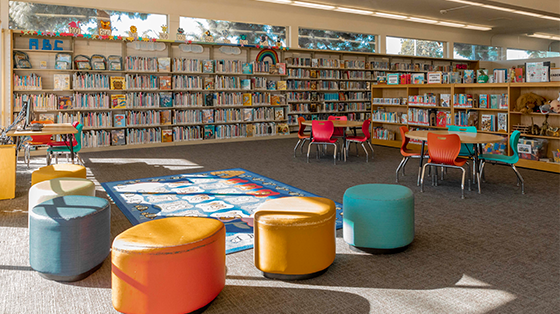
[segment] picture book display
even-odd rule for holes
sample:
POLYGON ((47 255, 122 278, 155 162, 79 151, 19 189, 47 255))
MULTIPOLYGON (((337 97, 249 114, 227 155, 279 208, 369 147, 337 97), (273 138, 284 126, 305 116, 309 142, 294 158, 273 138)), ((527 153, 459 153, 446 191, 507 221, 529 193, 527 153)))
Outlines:
POLYGON ((110 89, 113 90, 124 90, 125 88, 125 78, 120 76, 114 76, 110 77, 110 89))
POLYGON ((172 115, 171 110, 161 110, 160 113, 160 124, 165 125, 170 125, 172 122, 172 115))
POLYGON ((106 70, 106 66, 107 62, 105 57, 103 55, 95 54, 91 56, 91 65, 94 70, 106 70))
POLYGON ((124 114, 114 114, 113 116, 114 120, 113 123, 113 127, 126 127, 126 115, 124 114))
POLYGON ((212 77, 205 77, 204 80, 204 89, 207 90, 213 90, 214 88, 214 78, 212 77))
POLYGON ((482 114, 480 124, 480 130, 487 131, 495 131, 496 127, 496 116, 491 114, 482 114))
POLYGON ((160 76, 159 79, 159 88, 162 89, 168 90, 172 88, 172 80, 171 76, 160 76))
POLYGON ((281 123, 277 124, 277 134, 280 135, 289 135, 290 133, 289 127, 287 123, 281 123))
POLYGON ((70 75, 68 74, 55 74, 53 75, 54 83, 54 90, 70 90, 70 75))
POLYGON ((463 83, 474 83, 475 81, 475 77, 474 70, 464 70, 463 77, 463 83))
POLYGON ((111 95, 111 100, 112 108, 117 109, 121 109, 126 108, 127 104, 127 100, 126 95, 122 94, 113 94, 115 95, 111 95))
POLYGON ((245 74, 253 74, 253 64, 251 63, 243 63, 242 68, 242 73, 245 74))
POLYGON ((204 139, 211 139, 215 138, 215 126, 213 125, 205 125, 204 128, 204 139))
POLYGON ((287 88, 287 82, 285 81, 278 81, 276 85, 278 91, 279 90, 286 90, 287 88))
POLYGON ((168 57, 159 57, 158 60, 158 71, 161 72, 170 72, 171 70, 171 66, 170 68, 171 63, 171 59, 168 57))
POLYGON ((171 130, 162 130, 162 142, 172 142, 173 140, 173 131, 171 130))
POLYGON ((122 129, 120 130, 111 130, 111 145, 116 146, 126 145, 125 132, 126 131, 122 129))
POLYGON ((249 79, 245 79, 241 80, 241 89, 248 90, 252 89, 251 88, 251 80, 249 79))
POLYGON ((204 73, 214 73, 214 60, 204 60, 202 63, 203 74, 204 73))
POLYGON ((243 111, 243 121, 253 121, 253 109, 248 108, 244 108, 243 111))
POLYGON ((72 109, 72 97, 70 96, 59 96, 58 99, 58 109, 64 110, 68 109, 72 109))
POLYGON ((497 112, 497 131, 500 132, 507 132, 507 120, 508 114, 503 112, 499 112, 498 114, 497 112))
POLYGON ((173 103, 172 94, 171 92, 160 92, 160 107, 173 107, 173 103))
POLYGON ((412 84, 424 84, 424 74, 422 73, 413 73, 411 76, 412 84))
POLYGON ((280 107, 281 108, 274 108, 275 116, 275 120, 283 120, 285 119, 284 114, 284 108, 280 107))
POLYGON ((427 77, 428 75, 428 79, 427 83, 430 84, 441 84, 442 82, 442 72, 428 72, 427 77))
POLYGON ((242 95, 243 105, 244 106, 251 106, 252 104, 252 94, 250 93, 245 93, 242 95))
POLYGON ((203 119, 203 123, 214 123, 214 110, 210 109, 204 109, 203 111, 202 109, 203 119))
POLYGON ((39 121, 52 121, 50 122, 54 123, 56 122, 55 118, 55 114, 53 113, 43 113, 39 114, 39 121))

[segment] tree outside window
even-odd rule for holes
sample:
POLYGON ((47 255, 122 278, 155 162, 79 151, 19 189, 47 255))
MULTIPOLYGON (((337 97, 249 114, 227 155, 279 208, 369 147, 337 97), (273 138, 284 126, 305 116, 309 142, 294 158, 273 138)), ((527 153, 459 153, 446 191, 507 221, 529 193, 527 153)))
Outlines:
POLYGON ((415 56, 423 56, 428 57, 443 58, 443 42, 424 40, 416 39, 412 39, 393 37, 388 36, 386 44, 387 49, 387 53, 392 54, 415 56))
POLYGON ((325 30, 319 30, 303 28, 299 28, 298 39, 299 48, 314 49, 319 49, 341 51, 375 52, 375 42, 376 36, 367 34, 344 32, 325 30))
POLYGON ((492 46, 476 45, 460 43, 454 43, 454 58, 459 59, 477 60, 490 61, 494 61, 501 60, 501 48, 492 46))

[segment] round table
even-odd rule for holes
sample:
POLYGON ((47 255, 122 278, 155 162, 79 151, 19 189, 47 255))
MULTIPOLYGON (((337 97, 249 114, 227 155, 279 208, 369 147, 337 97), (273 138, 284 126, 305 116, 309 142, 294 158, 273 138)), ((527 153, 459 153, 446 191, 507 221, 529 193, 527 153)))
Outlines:
MULTIPOLYGON (((411 139, 420 140, 422 141, 421 153, 420 157, 419 170, 417 185, 420 185, 421 173, 424 158, 425 144, 427 140, 428 133, 432 133, 442 135, 456 134, 460 137, 461 143, 466 144, 473 144, 475 150, 474 159, 474 164, 473 166, 476 172, 478 172, 478 167, 476 166, 478 163, 478 145, 485 143, 494 143, 504 141, 503 137, 498 135, 485 133, 454 132, 452 132, 445 130, 435 130, 431 131, 425 130, 420 131, 411 131, 405 134, 406 137, 411 139)), ((505 132, 504 135, 508 135, 505 132)))
MULTIPOLYGON (((300 123, 303 125, 308 126, 312 126, 313 121, 318 121, 322 122, 329 121, 333 122, 333 126, 336 128, 337 127, 345 127, 352 128, 353 130, 354 136, 356 136, 356 128, 360 127, 362 126, 364 122, 362 121, 339 120, 338 120, 307 120, 300 123)), ((347 154, 348 152, 344 149, 346 141, 346 132, 344 132, 343 135, 343 140, 344 146, 343 146, 345 161, 346 161, 347 154)), ((312 133, 311 135, 311 141, 312 139, 312 133)))

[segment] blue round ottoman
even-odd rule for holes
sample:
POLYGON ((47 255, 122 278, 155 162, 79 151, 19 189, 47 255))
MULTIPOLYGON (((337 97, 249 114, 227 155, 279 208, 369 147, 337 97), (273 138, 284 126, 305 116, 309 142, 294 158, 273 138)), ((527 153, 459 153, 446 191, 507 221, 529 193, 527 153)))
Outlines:
POLYGON ((394 253, 404 250, 414 240, 414 199, 413 192, 405 186, 390 184, 365 184, 352 187, 346 190, 343 199, 343 238, 353 248, 372 253, 394 253))
POLYGON ((77 281, 85 278, 97 270, 109 254, 111 245, 110 224, 110 205, 106 199, 89 196, 80 196, 73 195, 54 198, 38 204, 30 211, 29 240, 29 255, 31 267, 44 277, 56 281, 77 281))

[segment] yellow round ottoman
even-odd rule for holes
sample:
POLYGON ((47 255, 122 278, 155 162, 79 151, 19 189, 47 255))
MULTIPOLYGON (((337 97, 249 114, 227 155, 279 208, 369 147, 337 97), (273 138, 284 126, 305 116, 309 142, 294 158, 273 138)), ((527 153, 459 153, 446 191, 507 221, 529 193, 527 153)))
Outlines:
POLYGON ((69 177, 67 178, 56 178, 40 182, 34 185, 29 189, 28 198, 28 212, 31 213, 31 211, 36 205, 48 200, 61 196, 72 195, 95 196, 95 185, 90 179, 69 177))
POLYGON ((225 287, 225 238, 226 234, 224 224, 216 219, 191 217, 170 217, 142 223, 123 232, 115 238, 112 247, 112 300, 115 310, 124 313, 182 313, 203 312, 225 287))
POLYGON ((42 167, 36 170, 32 174, 32 180, 31 185, 44 181, 56 178, 65 177, 70 177, 81 178, 86 179, 86 169, 84 166, 72 164, 56 164, 53 165, 42 167))
POLYGON ((267 278, 285 280, 299 280, 312 278, 324 274, 335 259, 335 226, 336 214, 335 203, 329 199, 317 197, 286 197, 267 201, 260 206, 254 215, 254 259, 255 265, 267 278))

